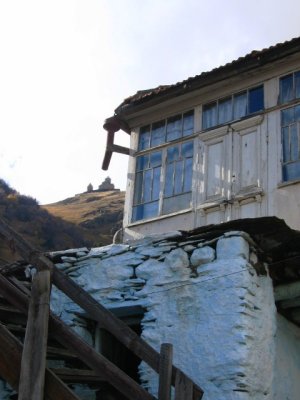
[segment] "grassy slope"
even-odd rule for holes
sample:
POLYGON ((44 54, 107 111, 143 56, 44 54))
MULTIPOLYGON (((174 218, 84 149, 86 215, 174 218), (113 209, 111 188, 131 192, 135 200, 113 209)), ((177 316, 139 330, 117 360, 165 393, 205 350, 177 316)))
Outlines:
POLYGON ((122 226, 124 198, 124 192, 114 191, 108 191, 104 192, 98 192, 84 193, 68 199, 55 203, 41 206, 51 214, 64 220, 72 223, 82 228, 85 237, 90 241, 93 246, 97 246, 112 243, 113 234, 122 226))

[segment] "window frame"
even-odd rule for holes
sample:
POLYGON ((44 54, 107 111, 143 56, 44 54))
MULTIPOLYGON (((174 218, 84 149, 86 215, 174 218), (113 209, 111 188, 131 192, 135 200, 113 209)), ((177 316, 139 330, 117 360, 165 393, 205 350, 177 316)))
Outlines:
POLYGON ((214 100, 204 104, 202 104, 202 131, 205 131, 218 128, 219 127, 242 119, 251 117, 259 113, 263 112, 265 108, 264 104, 265 100, 264 91, 264 83, 242 90, 236 92, 231 94, 214 100), (260 89, 262 89, 262 107, 254 111, 250 111, 251 99, 251 94, 260 89), (244 95, 246 95, 246 107, 245 114, 235 118, 235 99, 244 95), (230 99, 231 103, 230 110, 231 115, 230 118, 220 121, 220 104, 226 104, 224 103, 230 99), (205 122, 205 112, 208 110, 213 110, 215 106, 215 110, 214 114, 215 118, 215 122, 213 122, 208 126, 205 122))
MULTIPOLYGON (((194 170, 195 138, 195 109, 189 109, 189 110, 150 124, 141 127, 139 131, 138 141, 137 145, 138 149, 135 155, 135 164, 134 177, 133 194, 131 204, 131 212, 129 216, 130 224, 140 223, 148 220, 166 216, 172 214, 173 210, 167 211, 164 205, 168 200, 178 198, 183 195, 190 194, 187 207, 176 209, 178 211, 187 210, 191 208, 192 200, 192 182, 194 170), (152 202, 143 202, 141 196, 137 200, 138 194, 141 190, 137 187, 138 175, 141 171, 138 166, 139 159, 142 157, 147 157, 150 159, 152 154, 161 152, 161 167, 159 179, 159 188, 158 209, 156 214, 149 216, 140 216, 138 210, 139 206, 142 214, 144 209, 152 202), (165 140, 167 137, 167 124, 179 115, 181 115, 181 133, 180 137, 166 141, 155 146, 139 149, 141 141, 140 136, 140 132, 146 127, 150 126, 149 145, 151 145, 151 135, 153 130, 152 127, 155 127, 163 121, 165 121, 165 140), (173 147, 179 149, 180 155, 177 163, 182 162, 183 168, 181 171, 182 189, 179 193, 174 193, 170 196, 165 196, 166 180, 166 172, 168 163, 167 156, 168 150, 173 147), (191 143, 192 149, 191 153, 188 157, 182 154, 183 148, 186 143, 191 143), (188 123, 189 129, 184 130, 184 116, 192 116, 192 122, 188 123), (185 190, 184 183, 186 178, 185 173, 189 176, 190 183, 189 190, 185 190), (188 174, 185 169, 187 162, 191 167, 191 172, 188 174), (188 131, 190 134, 183 134, 188 131)), ((151 186, 153 187, 153 172, 152 174, 151 186)), ((142 186, 144 182, 142 178, 142 186)))

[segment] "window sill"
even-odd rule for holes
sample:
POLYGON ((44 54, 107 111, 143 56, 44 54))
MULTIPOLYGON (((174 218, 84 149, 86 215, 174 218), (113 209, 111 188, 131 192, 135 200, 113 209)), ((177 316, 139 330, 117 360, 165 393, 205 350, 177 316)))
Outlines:
POLYGON ((293 185, 300 184, 300 178, 298 179, 292 180, 290 181, 282 182, 277 185, 277 188, 280 188, 278 189, 293 185))
POLYGON ((125 228, 128 228, 141 225, 147 224, 151 222, 154 222, 162 220, 173 217, 179 215, 186 214, 192 212, 192 208, 187 208, 189 209, 186 209, 178 211, 168 214, 162 215, 155 217, 147 219, 137 221, 129 223, 125 228))

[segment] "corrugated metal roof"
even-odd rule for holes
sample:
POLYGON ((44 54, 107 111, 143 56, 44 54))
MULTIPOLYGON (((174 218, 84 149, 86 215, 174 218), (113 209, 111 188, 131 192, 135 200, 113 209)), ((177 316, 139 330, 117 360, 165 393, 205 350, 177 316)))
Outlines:
POLYGON ((290 52, 300 51, 300 37, 292 39, 261 50, 254 50, 246 55, 226 64, 213 69, 182 81, 171 85, 161 85, 157 87, 146 90, 140 90, 135 94, 125 99, 115 111, 116 114, 120 114, 138 105, 146 103, 151 99, 160 97, 172 92, 177 89, 181 89, 184 93, 196 89, 195 84, 202 82, 202 85, 207 78, 209 77, 217 76, 223 72, 230 71, 234 68, 238 69, 235 73, 239 72, 238 68, 244 67, 248 64, 253 64, 252 68, 266 63, 285 56, 286 50, 290 50, 290 52), (267 59, 271 56, 270 60, 267 59))

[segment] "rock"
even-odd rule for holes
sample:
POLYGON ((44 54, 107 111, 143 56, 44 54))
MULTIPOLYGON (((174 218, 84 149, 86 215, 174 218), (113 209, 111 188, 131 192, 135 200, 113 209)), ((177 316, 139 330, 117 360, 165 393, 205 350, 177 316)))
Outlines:
POLYGON ((191 263, 194 267, 198 267, 199 265, 204 264, 211 262, 215 259, 215 250, 212 248, 208 246, 203 246, 205 247, 195 249, 192 254, 190 259, 191 263))
POLYGON ((179 248, 170 252, 166 257, 164 262, 169 268, 172 272, 175 272, 183 270, 188 267, 189 267, 189 261, 187 253, 183 250, 179 248))
POLYGON ((227 259, 241 257, 249 261, 249 245, 247 241, 243 237, 239 236, 232 236, 230 237, 225 237, 218 240, 216 250, 218 259, 227 259))

